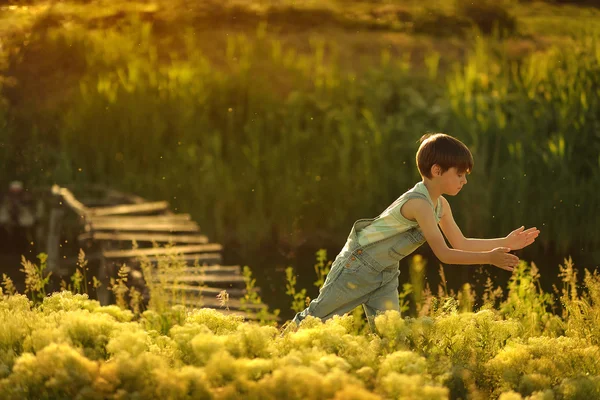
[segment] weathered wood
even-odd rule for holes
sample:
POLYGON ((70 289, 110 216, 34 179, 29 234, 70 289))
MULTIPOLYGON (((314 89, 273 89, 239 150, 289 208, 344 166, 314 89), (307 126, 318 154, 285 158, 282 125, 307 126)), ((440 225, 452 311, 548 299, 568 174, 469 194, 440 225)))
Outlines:
POLYGON ((63 218, 65 213, 64 209, 57 207, 53 207, 50 213, 48 238, 46 243, 47 249, 46 249, 48 257, 47 260, 47 264, 48 272, 55 274, 53 275, 63 276, 67 268, 62 268, 60 256, 60 236, 63 218))
MULTIPOLYGON (((219 253, 201 253, 197 254, 173 256, 175 261, 181 262, 185 262, 189 266, 193 266, 197 263, 199 266, 210 265, 214 265, 222 263, 222 255, 219 253)), ((129 259, 128 263, 136 264, 142 262, 147 262, 153 265, 157 264, 160 262, 170 261, 172 256, 159 256, 157 257, 151 256, 149 257, 129 259)))
POLYGON ((146 242, 169 243, 193 243, 204 244, 208 243, 208 238, 204 235, 174 235, 162 234, 126 233, 94 232, 87 232, 78 236, 78 240, 81 242, 89 240, 108 241, 129 241, 146 242))
POLYGON ((95 222, 92 224, 88 224, 87 230, 101 230, 108 231, 106 230, 141 232, 199 232, 199 226, 194 221, 182 221, 174 223, 161 222, 145 224, 129 223, 111 223, 95 222))
POLYGON ((103 252, 104 257, 109 259, 118 258, 124 258, 148 256, 167 255, 174 255, 194 253, 222 251, 222 246, 219 244, 202 244, 200 245, 179 246, 167 247, 162 247, 138 249, 126 250, 109 250, 103 252))
POLYGON ((114 199, 103 199, 91 197, 84 196, 82 197, 77 197, 77 199, 89 209, 97 208, 112 207, 117 206, 122 204, 118 202, 114 199))
POLYGON ((74 196, 68 189, 59 187, 58 185, 53 185, 51 190, 53 195, 61 196, 64 203, 73 209, 78 215, 83 216, 87 216, 88 210, 86 206, 75 198, 74 196))
MULTIPOLYGON (((203 307, 219 309, 226 309, 226 306, 222 305, 222 301, 215 296, 204 296, 201 298, 193 298, 185 297, 182 302, 186 305, 198 307, 203 307)), ((268 307, 264 304, 251 304, 249 303, 244 305, 239 298, 230 297, 226 304, 229 309, 240 310, 244 306, 249 310, 255 310, 264 308, 268 307)))
MULTIPOLYGON (((101 284, 96 290, 96 294, 99 301, 101 305, 108 305, 110 302, 109 283, 110 285, 111 268, 108 264, 105 258, 100 258, 99 263, 98 274, 98 278, 101 284)), ((100 251, 102 252, 104 248, 104 244, 100 244, 100 251)))
POLYGON ((153 277, 153 281, 158 282, 177 282, 181 283, 192 282, 199 284, 214 283, 245 283, 243 276, 237 275, 192 275, 166 274, 160 275, 158 274, 153 277))
MULTIPOLYGON (((221 275, 225 274, 234 275, 240 275, 240 268, 241 267, 237 266, 206 265, 208 266, 190 266, 176 269, 176 273, 183 275, 195 276, 212 275, 221 275)), ((160 273, 157 269, 155 273, 160 273)))
POLYGON ((240 266, 233 266, 211 265, 206 266, 196 266, 198 267, 191 266, 185 267, 179 270, 182 274, 190 275, 215 274, 225 274, 223 273, 232 274, 240 274, 241 270, 240 266))
MULTIPOLYGON (((195 296, 206 295, 211 296, 215 296, 219 294, 222 290, 226 290, 231 296, 236 297, 240 297, 246 295, 246 289, 238 288, 229 288, 225 289, 221 288, 205 286, 177 285, 164 285, 163 289, 170 291, 180 291, 186 293, 190 293, 195 296)), ((259 292, 258 288, 254 288, 258 290, 259 292)))
POLYGON ((169 203, 166 201, 160 201, 156 202, 152 202, 136 204, 129 204, 106 207, 97 207, 88 209, 90 216, 95 217, 119 215, 154 212, 167 210, 169 203))
POLYGON ((176 223, 191 222, 191 216, 188 214, 175 214, 171 215, 138 216, 92 216, 87 218, 87 221, 93 225, 98 223, 107 224, 120 224, 118 223, 129 224, 133 223, 137 224, 170 223, 176 223))
MULTIPOLYGON (((228 315, 232 315, 239 316, 243 317, 248 320, 258 320, 258 317, 256 313, 252 311, 246 311, 231 309, 227 310, 226 308, 222 307, 209 307, 203 306, 201 302, 188 301, 185 305, 186 307, 194 309, 209 308, 213 309, 223 314, 228 315)), ((279 321, 280 319, 279 317, 275 317, 271 315, 271 316, 267 317, 267 320, 274 321, 279 321)), ((168 301, 173 304, 174 302, 168 301)))
MULTIPOLYGON (((111 274, 114 273, 114 267, 122 263, 130 265, 146 262, 153 264, 173 261, 186 263, 190 266, 166 271, 157 270, 152 277, 153 282, 162 284, 166 290, 181 290, 185 302, 199 306, 217 308, 224 314, 241 315, 248 319, 256 319, 256 314, 249 311, 235 310, 243 307, 240 298, 246 294, 244 287, 246 282, 242 275, 240 266, 225 266, 219 265, 222 259, 220 244, 208 243, 208 239, 205 235, 193 234, 201 230, 188 214, 174 214, 168 208, 168 202, 148 202, 140 197, 126 194, 102 187, 105 202, 97 201, 93 204, 108 204, 104 206, 87 207, 76 199, 68 189, 53 187, 53 191, 60 196, 65 203, 81 216, 87 232, 79 236, 80 241, 99 241, 101 252, 88 255, 87 259, 99 259, 100 264, 98 274, 103 285, 96 291, 101 304, 107 304, 111 298, 108 288, 111 274), (161 247, 112 250, 108 246, 126 246, 133 241, 149 243, 168 243, 179 244, 172 247, 161 247), (228 303, 229 310, 225 310, 220 307, 221 301, 215 297, 225 289, 230 296, 228 303), (121 199, 132 204, 110 204, 110 199, 121 199)), ((246 309, 259 309, 266 306, 262 305, 247 304, 246 309)))
MULTIPOLYGON (((77 264, 78 260, 78 256, 71 256, 69 257, 60 259, 60 263, 61 267, 67 269, 71 268, 77 264)), ((85 256, 85 260, 89 262, 94 262, 103 259, 103 257, 101 253, 95 252, 93 253, 86 253, 85 256)))

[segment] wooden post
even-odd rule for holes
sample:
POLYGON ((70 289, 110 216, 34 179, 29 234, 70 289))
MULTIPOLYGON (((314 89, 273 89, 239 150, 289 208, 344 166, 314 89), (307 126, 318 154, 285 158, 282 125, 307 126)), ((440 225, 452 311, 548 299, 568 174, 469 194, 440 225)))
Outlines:
POLYGON ((55 201, 50 214, 48 236, 46 246, 48 258, 47 259, 47 264, 48 272, 52 272, 56 276, 62 277, 65 272, 62 270, 60 260, 60 242, 63 218, 64 218, 65 212, 60 203, 60 196, 54 196, 55 201))
MULTIPOLYGON (((106 258, 102 255, 99 260, 98 269, 98 278, 101 284, 96 290, 97 299, 102 306, 110 304, 111 296, 109 291, 110 279, 112 272, 108 265, 106 258)), ((103 242, 100 246, 100 255, 105 251, 106 246, 103 242)))

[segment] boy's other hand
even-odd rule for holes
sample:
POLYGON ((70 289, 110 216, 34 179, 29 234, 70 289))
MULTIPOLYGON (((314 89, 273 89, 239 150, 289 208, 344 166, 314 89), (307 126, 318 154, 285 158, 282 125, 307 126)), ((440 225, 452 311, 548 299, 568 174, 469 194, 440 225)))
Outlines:
POLYGON ((526 230, 525 230, 523 226, 514 230, 505 238, 506 242, 506 246, 512 250, 516 250, 521 249, 533 243, 538 236, 540 232, 536 227, 530 228, 526 230))
POLYGON ((507 247, 499 247, 490 251, 490 264, 494 265, 502 269, 509 271, 513 271, 515 266, 517 266, 519 259, 518 257, 514 255, 509 253, 511 249, 507 247))

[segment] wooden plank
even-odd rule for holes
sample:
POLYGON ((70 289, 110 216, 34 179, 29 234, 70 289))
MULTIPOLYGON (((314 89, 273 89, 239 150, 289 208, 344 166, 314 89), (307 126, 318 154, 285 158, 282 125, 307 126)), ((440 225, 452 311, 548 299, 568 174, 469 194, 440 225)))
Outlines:
POLYGON ((234 275, 240 275, 241 270, 239 266, 231 266, 211 265, 206 266, 196 266, 198 267, 190 266, 181 268, 177 268, 175 272, 182 275, 194 276, 213 275, 221 275, 225 274, 234 275))
POLYGON ((188 283, 193 282, 198 284, 213 283, 245 283, 244 277, 239 275, 181 275, 177 274, 161 275, 158 274, 153 277, 153 282, 162 282, 160 281, 171 282, 188 283))
MULTIPOLYGON (((98 278, 101 284, 96 290, 97 298, 101 305, 105 306, 109 304, 111 298, 111 294, 109 292, 110 279, 114 270, 108 264, 104 258, 101 257, 98 272, 98 278)), ((101 244, 100 253, 104 248, 105 244, 101 244)))
POLYGON ((174 214, 172 215, 137 216, 97 216, 88 217, 87 221, 92 224, 102 223, 103 224, 115 224, 120 223, 129 224, 133 223, 138 224, 144 224, 163 223, 167 222, 174 223, 179 223, 191 221, 191 216, 188 214, 174 214))
POLYGON ((141 232, 199 232, 199 226, 194 221, 184 221, 176 223, 162 222, 149 224, 123 223, 108 223, 96 222, 93 224, 88 224, 88 230, 120 231, 141 232))
MULTIPOLYGON (((228 315, 242 316, 245 320, 251 320, 255 321, 259 319, 256 313, 251 311, 232 310, 228 310, 221 308, 218 309, 214 308, 214 309, 223 314, 228 315)), ((280 321, 280 317, 269 316, 271 317, 267 317, 267 320, 272 321, 280 321)), ((193 308, 193 305, 192 307, 188 306, 188 308, 193 308)))
MULTIPOLYGON (((181 291, 187 293, 189 293, 194 296, 206 295, 211 296, 215 296, 219 294, 222 290, 226 290, 231 296, 238 297, 244 296, 246 294, 246 290, 241 288, 227 288, 227 289, 205 286, 179 285, 164 285, 163 288, 168 291, 174 290, 175 291, 181 291)), ((260 288, 254 288, 259 292, 260 292, 260 288)))
MULTIPOLYGON (((182 302, 189 306, 204 307, 219 309, 227 309, 221 305, 222 301, 215 296, 204 296, 201 298, 194 298, 184 297, 182 302)), ((231 309, 235 309, 239 311, 242 306, 242 301, 238 298, 230 297, 226 305, 231 309)), ((245 307, 249 310, 255 310, 267 307, 263 304, 246 304, 245 307)))
POLYGON ((223 249, 222 245, 218 244, 202 244, 200 245, 179 246, 167 247, 162 247, 138 249, 124 250, 108 250, 103 252, 104 257, 109 259, 116 258, 124 258, 161 255, 175 255, 193 253, 222 251, 223 249))
POLYGON ((135 241, 139 242, 176 243, 193 243, 204 244, 208 243, 208 238, 204 235, 171 235, 165 234, 123 233, 97 232, 88 232, 79 235, 78 240, 81 241, 91 240, 106 241, 135 241))
POLYGON ((67 270, 61 263, 60 256, 60 244, 62 225, 65 212, 65 208, 53 207, 50 213, 48 232, 46 243, 47 259, 47 267, 49 272, 59 276, 63 276, 67 270))
POLYGON ((79 202, 69 190, 65 188, 62 188, 57 185, 53 185, 51 190, 53 195, 61 196, 64 203, 76 212, 79 216, 86 216, 88 212, 87 207, 83 203, 79 202))
POLYGON ((147 203, 147 200, 139 196, 118 191, 102 184, 86 184, 82 186, 81 184, 76 185, 74 184, 65 184, 61 187, 72 192, 77 191, 84 192, 76 198, 84 204, 89 204, 82 199, 95 198, 97 202, 103 203, 108 201, 112 204, 132 203, 131 204, 147 203))
POLYGON ((191 266, 183 268, 179 271, 187 275, 191 275, 212 274, 221 274, 225 273, 232 274, 240 274, 241 270, 240 266, 232 266, 212 265, 207 266, 199 266, 197 267, 191 266))
POLYGON ((152 202, 137 204, 128 204, 106 207, 102 207, 88 208, 89 215, 93 217, 119 215, 141 213, 163 211, 168 209, 169 203, 166 201, 159 201, 157 202, 152 202))
MULTIPOLYGON (((190 304, 184 304, 187 308, 192 309, 197 309, 208 308, 213 309, 225 315, 241 316, 246 320, 253 320, 255 321, 259 319, 255 312, 249 311, 234 310, 230 309, 228 310, 224 308, 218 307, 220 308, 212 307, 204 307, 200 305, 190 304)), ((280 321, 280 317, 276 317, 271 316, 268 320, 273 321, 280 321)), ((169 303, 174 304, 182 304, 178 303, 169 301, 169 303)))
MULTIPOLYGON (((202 253, 200 254, 194 254, 174 257, 175 260, 185 262, 189 266, 193 266, 197 263, 201 266, 208 264, 213 265, 222 263, 222 255, 219 253, 202 253)), ((155 257, 151 257, 137 258, 133 259, 129 259, 128 263, 140 263, 141 261, 148 262, 151 264, 156 264, 160 262, 170 261, 172 256, 163 256, 155 257)))
MULTIPOLYGON (((256 313, 252 312, 246 312, 238 310, 229 310, 218 308, 220 309, 214 309, 221 313, 225 315, 230 315, 241 316, 246 320, 254 320, 254 321, 258 320, 256 313)), ((274 321, 278 321, 281 319, 278 317, 276 318, 272 317, 270 318, 266 318, 269 320, 274 321)), ((188 306, 188 308, 193 308, 193 305, 192 307, 188 306)))
POLYGON ((76 198, 89 209, 94 208, 111 207, 121 205, 122 203, 117 201, 113 199, 96 198, 89 196, 81 196, 76 198))
MULTIPOLYGON (((78 261, 78 256, 70 256, 72 257, 62 258, 60 261, 61 268, 65 269, 69 269, 74 268, 78 261)), ((89 262, 91 262, 100 261, 104 259, 100 253, 86 253, 85 255, 85 259, 89 262)))

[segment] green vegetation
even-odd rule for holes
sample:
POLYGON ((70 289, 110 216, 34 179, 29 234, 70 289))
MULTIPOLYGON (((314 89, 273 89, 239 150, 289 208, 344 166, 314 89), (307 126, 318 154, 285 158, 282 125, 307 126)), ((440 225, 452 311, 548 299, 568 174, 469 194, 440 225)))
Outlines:
MULTIPOLYGON (((600 10, 545 2, 437 1, 388 1, 143 1, 93 0, 89 1, 11 1, 0 10, 0 185, 19 178, 28 185, 104 183, 148 198, 169 200, 175 211, 190 212, 207 234, 244 259, 254 251, 292 255, 300 248, 338 247, 356 218, 376 215, 419 178, 413 161, 419 135, 428 131, 443 131, 459 137, 473 149, 476 166, 466 191, 452 201, 458 223, 469 236, 498 237, 523 224, 542 229, 538 247, 527 249, 527 259, 578 253, 578 262, 596 266, 600 257, 600 213, 600 142, 598 138, 600 99, 600 10)), ((339 376, 382 396, 394 397, 399 386, 431 387, 431 395, 468 392, 482 397, 510 389, 526 395, 547 387, 557 397, 576 398, 581 387, 597 391, 596 374, 557 376, 545 355, 550 347, 579 350, 594 345, 594 292, 583 302, 574 291, 568 314, 550 314, 557 303, 541 291, 535 269, 514 276, 505 301, 490 279, 485 287, 465 286, 455 294, 445 288, 435 296, 423 283, 423 260, 412 262, 411 283, 402 287, 401 309, 415 318, 400 323, 411 339, 393 350, 411 351, 444 371, 417 368, 420 378, 406 378, 406 369, 392 369, 380 376, 380 361, 392 354, 392 348, 373 352, 378 365, 360 365, 335 351, 352 367, 339 376), (460 332, 479 325, 499 327, 482 339, 483 354, 461 353, 470 337, 426 333, 444 317, 460 332), (534 359, 549 371, 538 377, 526 362, 486 365, 505 351, 534 359), (556 343, 559 332, 572 342, 556 343), (489 307, 480 310, 476 298, 489 307)), ((151 286, 151 307, 144 311, 138 294, 127 287, 125 269, 114 281, 113 292, 121 308, 105 308, 77 296, 73 307, 83 313, 130 313, 132 322, 114 329, 134 329, 154 354, 106 365, 92 357, 112 354, 102 342, 82 351, 93 364, 90 374, 101 390, 133 392, 145 390, 135 376, 157 378, 152 362, 165 363, 165 391, 173 375, 187 390, 222 398, 289 381, 292 389, 296 376, 310 379, 311 357, 277 365, 267 356, 250 368, 232 351, 212 363, 229 360, 234 371, 258 371, 252 380, 213 370, 210 386, 190 387, 212 356, 186 347, 175 351, 171 330, 178 325, 188 340, 203 332, 208 343, 226 341, 227 332, 187 329, 188 311, 170 306, 166 299, 182 301, 181 293, 167 293, 160 283, 151 286), (139 374, 121 376, 117 366, 125 372, 141 368, 139 374), (98 375, 103 368, 116 375, 98 375)), ((282 346, 290 337, 313 337, 344 326, 354 346, 374 345, 357 309, 351 318, 293 333, 284 340, 269 336, 269 346, 282 346)), ((2 347, 5 376, 14 375, 12 362, 28 351, 37 356, 37 348, 7 327, 1 338, 19 338, 14 347, 2 347)), ((300 309, 312 291, 298 289, 291 271, 287 288, 294 310, 300 309)), ((79 266, 77 275, 62 286, 74 293, 89 292, 85 266, 79 266)), ((72 343, 51 327, 28 341, 72 343)), ((44 310, 12 295, 3 304, 22 304, 27 319, 44 310)), ((255 289, 244 300, 248 306, 262 302, 255 289)), ((327 267, 323 258, 315 266, 322 281, 327 267)), ((89 365, 76 350, 70 362, 89 365)), ((248 326, 233 318, 221 323, 248 326)), ((100 342, 110 337, 99 327, 100 342)), ((247 286, 256 284, 247 269, 247 286)), ((5 380, 0 388, 20 386, 5 380)), ((319 369, 318 383, 329 373, 319 369)), ((5 292, 14 292, 7 278, 5 292)), ((575 359, 559 361, 578 366, 575 359)))
POLYGON ((446 131, 464 140, 472 149, 477 163, 468 190, 456 199, 459 224, 472 236, 497 236, 513 229, 516 223, 539 226, 543 232, 538 250, 528 249, 530 258, 549 251, 562 255, 581 251, 589 262, 597 261, 598 236, 588 234, 598 227, 600 146, 597 137, 599 41, 595 9, 544 4, 439 1, 424 10, 418 2, 326 3, 308 2, 301 6, 288 2, 181 2, 177 3, 147 2, 33 2, 26 6, 5 7, 0 14, 8 38, 3 45, 0 115, 2 142, 2 183, 18 177, 31 184, 102 182, 152 198, 167 198, 177 209, 192 213, 215 239, 245 255, 267 244, 293 250, 305 244, 315 247, 336 244, 347 234, 348 221, 377 213, 419 178, 413 160, 418 136, 427 131, 446 131), (460 35, 448 21, 453 18, 463 22, 460 35), (433 27, 452 30, 438 36, 433 27))
MULTIPOLYGON (((4 294, 0 293, 0 396, 4 399, 121 399, 125 398, 168 399, 389 399, 497 398, 502 399, 588 399, 600 396, 599 331, 600 274, 586 272, 582 283, 573 265, 568 259, 561 268, 560 283, 554 295, 541 291, 536 265, 521 264, 510 281, 505 299, 500 288, 487 287, 481 298, 483 305, 471 308, 478 300, 467 290, 455 295, 440 287, 438 295, 432 295, 427 285, 420 296, 419 312, 410 318, 390 310, 375 319, 377 332, 370 332, 362 320, 353 315, 336 318, 324 324, 309 316, 297 330, 287 329, 281 334, 273 325, 252 323, 209 309, 186 310, 183 306, 166 307, 159 311, 151 308, 140 313, 132 312, 125 303, 103 307, 86 295, 63 290, 40 299, 36 293, 29 293, 35 301, 15 293, 9 282, 4 282, 4 294)), ((415 257, 412 264, 416 270, 422 269, 423 258, 415 257)))

